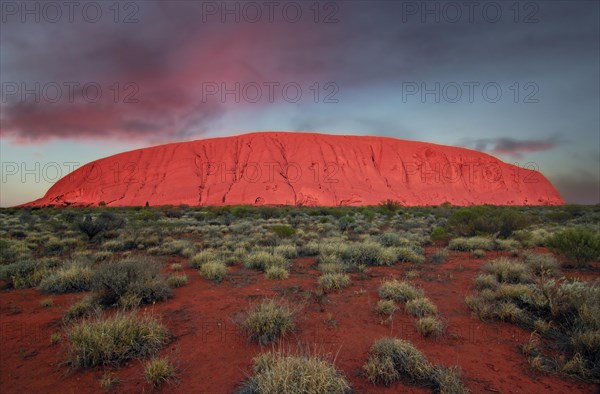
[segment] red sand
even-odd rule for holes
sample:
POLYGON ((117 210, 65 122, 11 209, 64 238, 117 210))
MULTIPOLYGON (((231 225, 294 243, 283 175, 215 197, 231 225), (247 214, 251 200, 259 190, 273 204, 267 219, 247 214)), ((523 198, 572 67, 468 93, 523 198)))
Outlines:
MULTIPOLYGON (((262 273, 234 267, 223 283, 215 284, 201 278, 196 270, 186 268, 190 281, 185 287, 174 290, 174 298, 145 308, 161 318, 174 336, 174 341, 160 352, 178 365, 180 380, 177 386, 163 386, 161 393, 231 393, 251 371, 252 358, 261 351, 260 346, 249 342, 236 325, 235 318, 263 295, 276 295, 288 298, 298 310, 298 331, 286 341, 293 348, 299 342, 326 352, 337 353, 336 364, 349 379, 356 393, 430 393, 430 389, 399 383, 388 388, 372 385, 360 374, 372 341, 384 336, 395 336, 411 340, 433 362, 448 366, 457 365, 463 369, 464 382, 472 393, 596 393, 599 386, 578 380, 539 373, 530 368, 519 347, 529 339, 529 332, 516 326, 502 323, 485 323, 473 317, 464 303, 464 296, 471 293, 472 278, 479 273, 484 262, 503 252, 491 252, 483 259, 472 258, 466 253, 451 252, 448 260, 442 265, 421 265, 420 276, 412 281, 423 287, 427 296, 437 305, 440 315, 447 320, 448 334, 438 339, 421 338, 414 327, 414 319, 401 308, 396 312, 393 324, 383 324, 373 308, 378 300, 377 289, 383 278, 391 276, 403 277, 408 269, 415 269, 415 265, 399 264, 392 267, 373 267, 370 274, 351 274, 352 282, 349 288, 331 294, 320 304, 314 296, 318 272, 312 268, 313 258, 297 259, 293 266, 288 281, 268 281, 262 273)), ((61 317, 65 309, 83 295, 52 296, 56 304, 48 308, 40 307, 40 300, 49 297, 35 290, 6 290, 1 292, 2 347, 0 354, 0 386, 3 393, 43 392, 48 393, 101 393, 99 381, 103 373, 101 368, 71 371, 63 365, 65 338, 60 345, 50 346, 50 334, 62 331, 61 317)), ((115 391, 126 393, 153 392, 143 379, 143 361, 133 360, 123 367, 112 371, 122 382, 115 391)), ((182 258, 171 258, 168 262, 183 262, 182 258)), ((428 256, 434 248, 426 248, 428 256)))
POLYGON ((92 162, 76 170, 53 185, 43 198, 30 202, 25 206, 62 205, 96 205, 102 201, 109 206, 171 205, 187 204, 191 206, 202 205, 268 204, 279 205, 376 205, 386 200, 394 200, 406 205, 436 205, 448 202, 454 205, 488 204, 501 205, 556 205, 564 203, 561 196, 543 174, 505 163, 487 154, 468 149, 381 137, 340 136, 319 134, 272 132, 176 143, 126 152, 92 162))

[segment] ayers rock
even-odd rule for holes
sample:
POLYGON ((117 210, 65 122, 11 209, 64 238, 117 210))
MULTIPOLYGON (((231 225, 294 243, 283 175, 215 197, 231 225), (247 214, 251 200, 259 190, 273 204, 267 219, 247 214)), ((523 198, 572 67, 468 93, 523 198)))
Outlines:
POLYGON ((448 202, 454 205, 488 204, 501 205, 554 205, 564 203, 554 186, 540 173, 505 163, 490 155, 469 149, 382 137, 364 136, 347 136, 292 132, 260 132, 236 136, 168 144, 126 152, 91 162, 77 169, 54 184, 43 197, 24 206, 96 206, 103 201, 108 206, 173 205, 186 204, 191 206, 202 205, 270 204, 277 205, 375 205, 387 200, 393 200, 405 205, 435 205, 448 202))

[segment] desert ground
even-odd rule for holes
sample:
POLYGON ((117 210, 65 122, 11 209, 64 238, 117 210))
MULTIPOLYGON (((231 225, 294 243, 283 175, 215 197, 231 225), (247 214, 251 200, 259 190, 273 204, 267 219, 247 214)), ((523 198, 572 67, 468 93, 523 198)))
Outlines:
POLYGON ((199 207, 177 206, 114 208, 12 208, 0 210, 0 390, 4 393, 156 392, 173 393, 274 393, 278 392, 375 393, 487 393, 597 393, 600 386, 600 206, 509 207, 471 206, 405 207, 389 202, 371 207, 199 207))

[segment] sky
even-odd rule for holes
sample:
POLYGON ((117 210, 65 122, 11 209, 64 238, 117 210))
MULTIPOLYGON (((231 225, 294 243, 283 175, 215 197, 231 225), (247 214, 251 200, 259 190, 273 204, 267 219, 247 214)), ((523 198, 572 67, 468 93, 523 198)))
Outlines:
POLYGON ((253 131, 311 131, 334 134, 377 135, 478 149, 521 167, 539 170, 555 185, 567 203, 600 204, 600 2, 596 1, 294 1, 186 1, 24 1, 0 2, 0 152, 2 168, 0 206, 12 206, 39 198, 62 176, 85 163, 120 152, 170 142, 241 134, 253 131))

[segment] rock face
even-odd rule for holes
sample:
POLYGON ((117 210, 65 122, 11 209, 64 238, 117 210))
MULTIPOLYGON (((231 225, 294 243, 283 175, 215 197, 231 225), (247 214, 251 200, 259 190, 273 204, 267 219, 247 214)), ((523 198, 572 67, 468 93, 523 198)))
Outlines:
POLYGON ((393 200, 405 205, 435 205, 448 202, 454 205, 488 204, 501 205, 555 205, 564 203, 561 196, 541 173, 505 163, 487 154, 462 148, 381 137, 343 136, 305 133, 262 132, 238 136, 169 144, 122 153, 92 162, 79 168, 53 185, 43 198, 30 202, 26 206, 66 205, 87 206, 103 203, 109 206, 170 205, 235 205, 239 204, 308 205, 334 206, 339 205, 375 205, 387 200, 393 200))

